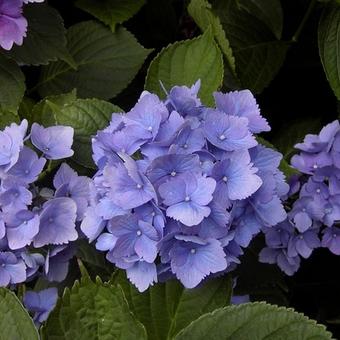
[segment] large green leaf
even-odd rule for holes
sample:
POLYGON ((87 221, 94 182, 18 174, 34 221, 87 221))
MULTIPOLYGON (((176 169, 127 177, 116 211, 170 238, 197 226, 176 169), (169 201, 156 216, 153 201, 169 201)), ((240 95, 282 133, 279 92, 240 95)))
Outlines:
POLYGON ((129 283, 124 274, 120 270, 113 278, 113 283, 119 283, 122 287, 131 309, 138 319, 143 323, 147 330, 148 334, 148 339, 153 340, 170 339, 193 321, 202 315, 229 304, 230 302, 232 287, 232 280, 230 276, 226 276, 209 280, 198 287, 191 289, 185 289, 182 284, 175 280, 170 280, 165 283, 160 283, 156 284, 143 293, 139 293, 137 289, 129 283))
POLYGON ((211 4, 206 0, 191 0, 188 9, 189 13, 203 32, 211 26, 213 31, 214 36, 234 76, 236 76, 235 64, 235 60, 233 54, 230 44, 222 27, 219 18, 212 13, 211 8, 211 4))
POLYGON ((54 62, 43 68, 41 76, 40 82, 37 86, 42 97, 49 95, 64 93, 76 88, 78 96, 82 98, 90 98, 95 97, 103 99, 108 99, 113 97, 123 90, 135 76, 142 65, 150 50, 145 49, 140 45, 132 34, 128 32, 125 28, 121 27, 114 33, 102 24, 94 21, 80 22, 70 28, 67 33, 69 51, 73 58, 77 67, 76 71, 65 62, 60 61, 54 62))
POLYGON ((266 339, 275 340, 289 339, 304 340, 331 340, 331 334, 327 332, 324 326, 319 325, 302 314, 297 313, 290 309, 264 303, 250 303, 238 306, 231 306, 219 309, 211 313, 206 314, 192 323, 175 337, 176 340, 204 340, 208 339, 253 340, 262 340, 266 339))
MULTIPOLYGON (((277 73, 282 65, 289 45, 285 42, 278 40, 268 26, 255 15, 239 6, 237 0, 214 0, 212 3, 213 12, 219 17, 220 21, 232 48, 236 64, 236 73, 241 82, 242 87, 251 89, 254 93, 260 93, 267 86, 277 73)), ((228 83, 224 85, 230 87, 228 83)))
POLYGON ((213 37, 212 30, 208 29, 204 34, 197 38, 190 40, 176 42, 163 49, 155 58, 151 63, 148 72, 145 85, 146 89, 156 93, 164 98, 164 93, 160 86, 160 80, 166 89, 168 89, 175 85, 191 85, 201 78, 202 84, 200 94, 201 99, 207 104, 213 104, 212 92, 218 89, 221 85, 223 78, 223 57, 213 37))
POLYGON ((340 99, 340 5, 332 3, 324 9, 323 13, 319 22, 318 35, 319 52, 320 56, 326 76, 337 98, 340 99))
POLYGON ((6 111, 0 110, 0 129, 2 129, 14 122, 18 123, 20 120, 19 116, 16 114, 10 111, 6 111))
POLYGON ((13 112, 17 112, 20 103, 23 97, 25 90, 25 79, 23 74, 18 66, 14 61, 9 59, 0 53, 0 111, 7 110, 13 112))
POLYGON ((49 96, 45 98, 39 102, 33 107, 31 115, 31 123, 36 122, 45 126, 46 127, 56 125, 55 107, 52 108, 53 105, 58 107, 58 109, 62 109, 62 107, 73 102, 77 99, 75 90, 71 91, 71 92, 59 95, 53 96, 49 96))
POLYGON ((80 283, 77 280, 71 289, 66 288, 62 297, 58 302, 56 307, 49 317, 43 331, 44 339, 51 340, 64 340, 87 339, 95 340, 136 339, 141 340, 146 339, 146 333, 144 328, 135 318, 130 312, 122 290, 119 286, 113 286, 109 284, 102 283, 98 278, 95 283, 87 278, 83 278, 80 283))
POLYGON ((104 23, 111 27, 112 31, 114 32, 117 24, 123 23, 125 21, 129 19, 138 12, 145 2, 145 0, 84 0, 77 0, 75 5, 81 9, 89 13, 104 23))
POLYGON ((39 340, 39 336, 32 320, 18 299, 15 294, 8 290, 0 287, 0 330, 1 328, 0 336, 0 340, 39 340))
POLYGON ((269 29, 273 32, 277 39, 281 39, 282 32, 283 26, 283 12, 280 0, 238 0, 241 7, 245 8, 248 12, 255 16, 267 25, 269 29))
POLYGON ((19 117, 22 119, 26 119, 30 122, 32 122, 32 111, 35 105, 35 101, 32 99, 28 97, 24 97, 20 104, 18 112, 19 117))
POLYGON ((6 53, 16 60, 19 64, 26 65, 35 65, 48 64, 48 62, 60 59, 66 60, 72 64, 72 59, 69 55, 66 45, 66 31, 63 24, 63 20, 56 10, 44 4, 31 4, 24 6, 24 15, 28 22, 28 28, 27 37, 25 38, 22 46, 14 45, 12 49, 6 53))
POLYGON ((73 147, 74 153, 73 160, 82 165, 91 168, 95 166, 92 160, 91 141, 91 136, 95 135, 97 131, 102 129, 108 125, 113 112, 121 112, 122 110, 118 107, 108 102, 97 99, 77 99, 70 103, 63 106, 56 105, 52 102, 48 101, 47 102, 53 112, 56 124, 72 126, 75 131, 73 147))

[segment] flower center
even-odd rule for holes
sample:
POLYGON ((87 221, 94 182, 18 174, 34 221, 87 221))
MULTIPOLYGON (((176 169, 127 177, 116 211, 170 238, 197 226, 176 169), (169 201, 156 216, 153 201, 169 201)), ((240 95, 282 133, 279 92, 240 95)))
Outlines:
POLYGON ((172 177, 175 177, 177 173, 175 172, 177 171, 172 171, 171 174, 172 177))
POLYGON ((190 201, 190 196, 186 196, 185 199, 186 202, 190 201))
POLYGON ((141 189, 142 187, 142 185, 141 184, 137 184, 137 189, 141 189))
POLYGON ((142 234, 141 230, 137 230, 136 234, 138 235, 136 236, 141 236, 142 234))
POLYGON ((226 136, 223 134, 222 133, 219 137, 220 140, 222 141, 226 139, 226 136))
POLYGON ((229 181, 228 180, 227 176, 225 176, 221 179, 225 182, 229 181))
POLYGON ((196 253, 196 249, 192 248, 190 251, 191 254, 195 254, 196 253))

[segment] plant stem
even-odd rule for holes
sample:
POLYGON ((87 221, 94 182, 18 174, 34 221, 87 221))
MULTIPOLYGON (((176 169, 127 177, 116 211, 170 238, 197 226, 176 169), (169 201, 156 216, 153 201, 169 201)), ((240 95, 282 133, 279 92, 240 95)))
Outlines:
POLYGON ((52 161, 53 162, 52 160, 48 160, 47 165, 47 166, 46 170, 42 172, 39 176, 38 181, 40 181, 44 179, 54 168, 52 161))
POLYGON ((297 42, 302 31, 313 10, 317 0, 311 0, 306 12, 305 13, 300 24, 291 39, 292 42, 297 42))

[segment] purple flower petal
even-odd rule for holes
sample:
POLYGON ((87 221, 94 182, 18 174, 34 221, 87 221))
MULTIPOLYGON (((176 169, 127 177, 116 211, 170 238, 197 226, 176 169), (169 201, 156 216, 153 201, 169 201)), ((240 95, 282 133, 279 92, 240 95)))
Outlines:
POLYGON ((138 261, 140 262, 137 262, 131 267, 126 270, 128 279, 138 288, 139 292, 144 292, 151 284, 152 286, 154 282, 157 282, 157 274, 156 267, 154 263, 149 263, 142 261, 138 261))
POLYGON ((77 208, 75 202, 69 198, 55 198, 45 203, 40 216, 40 228, 39 232, 34 239, 34 247, 41 247, 48 244, 64 244, 77 239, 78 235, 75 224, 76 218, 76 212, 77 208))
POLYGON ((33 123, 31 131, 31 140, 34 146, 38 149, 43 152, 44 156, 48 159, 56 160, 71 157, 74 153, 72 149, 74 131, 73 128, 66 126, 54 126, 45 128, 36 123, 33 123))
POLYGON ((256 146, 257 142, 250 132, 248 128, 248 121, 246 118, 228 115, 218 111, 212 111, 207 117, 204 126, 204 131, 205 135, 209 142, 221 149, 226 151, 230 151, 246 149, 256 146))
POLYGON ((270 128, 266 119, 261 116, 259 108, 253 95, 249 90, 245 90, 241 91, 235 91, 224 94, 220 92, 215 92, 214 95, 215 100, 217 109, 228 114, 247 118, 249 126, 250 131, 254 133, 259 133, 265 131, 270 131, 270 128))

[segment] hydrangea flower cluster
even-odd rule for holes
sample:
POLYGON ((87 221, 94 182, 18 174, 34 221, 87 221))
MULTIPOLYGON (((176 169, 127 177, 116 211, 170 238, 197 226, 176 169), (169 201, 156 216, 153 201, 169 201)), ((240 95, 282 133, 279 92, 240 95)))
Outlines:
POLYGON ((99 168, 91 185, 91 202, 80 227, 91 243, 96 240, 96 249, 107 252, 106 258, 118 267, 126 270, 128 278, 142 292, 155 282, 175 276, 188 288, 196 287, 206 276, 231 270, 239 263, 239 257, 255 235, 263 228, 270 227, 286 219, 286 214, 280 199, 289 191, 282 172, 278 168, 281 158, 279 153, 258 144, 253 134, 270 130, 268 123, 261 115, 255 99, 249 90, 214 94, 216 107, 210 108, 203 105, 198 97, 200 81, 191 87, 176 86, 171 89, 164 101, 154 94, 144 91, 135 106, 126 114, 114 113, 108 127, 98 133, 92 140, 93 158, 99 168))
POLYGON ((292 207, 285 221, 266 231, 265 235, 267 246, 260 252, 260 261, 268 263, 276 263, 287 275, 291 275, 299 269, 301 258, 308 258, 314 249, 321 246, 329 248, 332 253, 340 255, 340 125, 338 119, 324 127, 318 135, 307 135, 303 142, 294 146, 302 152, 292 157, 291 164, 304 175, 300 177, 292 177, 290 195, 294 195, 299 192, 297 200, 293 200, 292 207))
POLYGON ((56 126, 45 128, 35 123, 33 124, 29 135, 27 135, 28 122, 24 119, 20 125, 13 123, 0 132, 0 286, 10 286, 30 280, 40 275, 51 281, 60 281, 64 279, 67 273, 69 259, 74 255, 74 248, 71 242, 78 238, 77 221, 81 220, 89 202, 89 178, 78 176, 65 162, 61 165, 54 178, 53 184, 55 190, 39 187, 39 176, 43 171, 47 161, 58 160, 69 157, 73 154, 72 148, 74 129, 64 126, 56 126), (35 147, 36 151, 29 147, 29 142, 35 147))
POLYGON ((23 5, 29 3, 38 2, 42 2, 45 0, 0 0, 0 47, 6 50, 10 50, 13 46, 13 44, 22 45, 24 37, 26 37, 26 33, 28 24, 26 18, 22 15, 23 9, 23 5))

